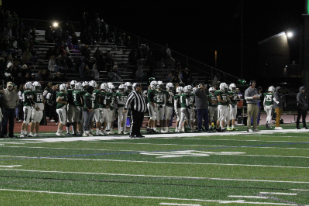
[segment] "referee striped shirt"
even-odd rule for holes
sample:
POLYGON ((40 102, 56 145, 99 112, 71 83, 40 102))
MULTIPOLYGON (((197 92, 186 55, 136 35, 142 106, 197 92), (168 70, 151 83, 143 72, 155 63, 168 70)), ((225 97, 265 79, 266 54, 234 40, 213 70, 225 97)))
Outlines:
POLYGON ((146 112, 147 105, 146 104, 145 100, 142 96, 142 94, 135 91, 132 91, 128 96, 127 100, 125 104, 125 108, 124 108, 126 111, 129 107, 132 111, 133 110, 140 112, 146 112), (134 106, 131 106, 133 102, 134 106))

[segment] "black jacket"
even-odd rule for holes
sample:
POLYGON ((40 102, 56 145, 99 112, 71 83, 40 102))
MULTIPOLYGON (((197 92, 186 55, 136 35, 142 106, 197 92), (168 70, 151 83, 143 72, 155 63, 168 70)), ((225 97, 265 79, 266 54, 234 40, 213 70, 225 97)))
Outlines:
POLYGON ((302 93, 302 90, 306 87, 302 86, 299 89, 299 94, 298 92, 296 99, 297 97, 297 107, 300 109, 308 109, 307 96, 305 93, 302 93))

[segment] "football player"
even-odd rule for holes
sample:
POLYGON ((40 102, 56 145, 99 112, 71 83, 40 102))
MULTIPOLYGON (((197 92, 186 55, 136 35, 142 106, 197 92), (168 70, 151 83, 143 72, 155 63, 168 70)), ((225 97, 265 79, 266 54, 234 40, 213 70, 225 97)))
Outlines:
POLYGON ((229 120, 227 124, 227 130, 238 130, 235 127, 235 123, 237 111, 237 101, 239 101, 239 97, 238 94, 236 90, 236 85, 233 83, 232 82, 229 86, 229 90, 231 90, 228 92, 230 97, 230 101, 231 101, 229 105, 229 120), (232 124, 232 128, 230 128, 230 123, 232 124))
POLYGON ((67 116, 66 131, 68 136, 72 136, 71 135, 69 131, 70 126, 72 123, 72 127, 73 135, 75 134, 74 131, 75 131, 74 127, 76 127, 76 124, 74 124, 74 118, 75 110, 75 105, 73 101, 73 96, 72 94, 74 90, 76 82, 76 80, 72 80, 71 82, 67 84, 67 104, 67 116))
POLYGON ((160 121, 160 127, 159 131, 160 133, 164 133, 164 116, 166 101, 166 96, 164 92, 163 93, 162 88, 159 83, 157 86, 157 88, 155 98, 155 100, 157 104, 156 120, 159 121, 160 121))
POLYGON ((31 125, 30 132, 29 136, 38 136, 40 123, 43 117, 43 114, 45 102, 43 95, 43 91, 41 89, 41 84, 37 81, 33 83, 33 90, 34 88, 33 95, 33 100, 35 104, 32 110, 32 115, 31 117, 32 121, 31 125), (33 133, 33 131, 35 128, 36 133, 33 133))
POLYGON ((110 121, 110 104, 112 99, 112 95, 108 90, 108 86, 106 83, 102 83, 100 87, 101 90, 100 95, 100 103, 102 106, 101 118, 100 119, 103 124, 103 134, 106 135, 108 134, 106 130, 107 126, 107 125, 110 121))
POLYGON ((59 120, 58 129, 56 133, 57 136, 64 136, 62 133, 62 129, 66 122, 66 109, 67 101, 66 88, 66 84, 61 84, 59 87, 59 93, 57 93, 56 102, 57 102, 56 111, 59 116, 59 120))
POLYGON ((273 94, 275 90, 275 87, 271 86, 268 89, 268 93, 264 93, 264 102, 263 100, 264 111, 265 111, 267 115, 266 122, 266 128, 270 129, 272 128, 268 125, 271 123, 273 112, 273 94))
POLYGON ((125 92, 128 94, 132 92, 132 84, 129 82, 127 82, 124 84, 125 88, 125 92))
POLYGON ((190 132, 193 132, 193 129, 191 124, 189 123, 191 122, 189 113, 188 109, 190 105, 189 104, 189 91, 187 87, 186 86, 183 90, 183 95, 182 93, 179 97, 181 107, 180 112, 180 119, 179 123, 178 132, 185 132, 184 126, 183 124, 186 118, 188 120, 188 124, 190 128, 190 132))
POLYGON ((82 84, 78 82, 76 82, 75 85, 75 89, 72 94, 73 98, 73 102, 75 106, 74 123, 74 124, 78 125, 75 127, 74 128, 73 134, 82 134, 83 128, 82 130, 83 105, 83 95, 86 93, 80 90, 82 90, 82 84), (78 127, 78 131, 77 129, 78 127))
POLYGON ((183 87, 179 86, 176 89, 176 93, 174 97, 174 108, 177 119, 176 117, 176 125, 175 132, 179 132, 178 127, 179 129, 180 113, 181 115, 180 111, 181 107, 180 102, 180 95, 181 95, 183 91, 183 87))
POLYGON ((209 125, 211 126, 210 129, 212 131, 216 131, 217 120, 218 114, 218 100, 216 95, 215 94, 216 89, 214 87, 210 87, 209 90, 208 100, 209 104, 208 110, 209 112, 209 125), (213 126, 212 127, 212 122, 215 125, 213 126))
POLYGON ((166 100, 165 115, 165 120, 166 118, 165 124, 166 126, 164 130, 166 132, 170 132, 169 129, 170 120, 172 119, 174 104, 174 85, 171 83, 167 83, 166 85, 166 89, 167 95, 168 95, 166 100))
POLYGON ((229 98, 227 90, 227 84, 225 83, 221 83, 219 87, 220 89, 215 92, 216 97, 217 95, 218 103, 218 118, 219 126, 217 123, 217 131, 222 132, 226 131, 225 130, 225 124, 229 114, 228 106, 229 104, 229 98))
MULTIPOLYGON (((91 80, 89 83, 89 86, 93 87, 94 89, 92 93, 92 106, 94 113, 94 119, 96 123, 96 135, 103 135, 103 134, 100 130, 101 126, 100 117, 101 117, 99 105, 99 96, 100 90, 98 89, 98 85, 95 80, 91 80)), ((92 134, 92 130, 94 123, 95 122, 92 122, 91 127, 91 131, 88 132, 91 134, 92 134)))
POLYGON ((156 133, 156 117, 157 107, 155 98, 156 92, 157 83, 156 81, 152 81, 150 84, 150 87, 147 94, 147 107, 149 112, 149 116, 150 118, 148 124, 147 132, 150 133, 156 133))
POLYGON ((195 107, 194 109, 195 101, 195 93, 193 93, 193 89, 191 85, 187 85, 189 86, 186 86, 189 92, 188 94, 189 100, 189 105, 188 110, 190 117, 191 122, 188 122, 189 125, 190 123, 192 127, 192 129, 195 122, 196 122, 195 119, 195 107))
POLYGON ((22 124, 21 129, 20 137, 22 138, 26 136, 27 136, 27 134, 28 124, 30 123, 30 119, 32 112, 32 106, 36 104, 34 103, 33 99, 32 84, 31 82, 27 82, 25 85, 25 90, 23 94, 22 93, 23 104, 24 120, 22 124))
POLYGON ((118 108, 118 134, 128 134, 126 131, 126 127, 127 113, 125 113, 123 112, 125 103, 126 103, 128 97, 125 91, 126 86, 124 84, 120 84, 118 88, 120 90, 115 94, 116 100, 116 101, 118 108))

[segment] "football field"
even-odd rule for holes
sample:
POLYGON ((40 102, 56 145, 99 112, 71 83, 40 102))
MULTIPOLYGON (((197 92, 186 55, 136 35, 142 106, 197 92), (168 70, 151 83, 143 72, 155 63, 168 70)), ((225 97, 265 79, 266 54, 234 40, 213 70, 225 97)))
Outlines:
POLYGON ((215 205, 309 205, 309 139, 308 130, 296 130, 294 124, 282 126, 287 129, 281 131, 269 130, 263 130, 257 133, 248 133, 239 127, 239 131, 220 133, 197 133, 148 135, 142 139, 131 139, 126 136, 117 135, 86 137, 70 137, 58 138, 52 133, 43 133, 42 137, 17 139, 0 139, 0 198, 1 206, 8 205, 144 205, 178 205, 182 206, 215 205))

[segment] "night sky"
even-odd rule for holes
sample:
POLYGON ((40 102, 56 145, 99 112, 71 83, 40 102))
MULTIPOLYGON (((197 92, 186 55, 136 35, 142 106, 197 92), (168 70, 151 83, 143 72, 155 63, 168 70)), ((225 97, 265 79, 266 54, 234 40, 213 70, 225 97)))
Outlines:
MULTIPOLYGON (((108 24, 125 30, 129 32, 140 36, 162 45, 168 43, 171 49, 187 55, 214 67, 214 51, 218 49, 218 68, 228 72, 236 76, 240 76, 240 39, 241 41, 240 17, 234 17, 240 14, 239 4, 240 0, 178 1, 142 1, 138 0, 130 1, 99 1, 89 0, 81 2, 79 1, 60 0, 46 1, 33 1, 33 4, 28 1, 18 1, 18 7, 16 1, 3 0, 3 7, 12 11, 16 11, 20 17, 24 18, 55 19, 66 19, 68 16, 70 20, 79 21, 82 11, 87 11, 92 15, 97 12, 108 24)), ((244 78, 252 78, 249 71, 258 67, 258 42, 277 33, 291 29, 296 31, 295 45, 297 42, 297 31, 302 22, 301 14, 304 13, 304 0, 295 1, 263 0, 244 0, 244 51, 245 55, 244 68, 244 78)))

